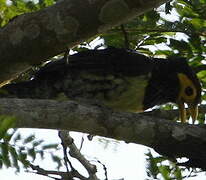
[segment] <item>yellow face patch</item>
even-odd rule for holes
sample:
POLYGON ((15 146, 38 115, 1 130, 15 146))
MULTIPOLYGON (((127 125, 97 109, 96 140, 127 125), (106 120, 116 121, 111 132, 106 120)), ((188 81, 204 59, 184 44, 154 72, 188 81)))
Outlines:
POLYGON ((186 110, 184 104, 185 103, 189 104, 188 105, 189 114, 191 115, 193 122, 194 123, 197 118, 198 114, 198 107, 196 103, 195 102, 197 94, 197 90, 194 84, 186 75, 182 73, 178 73, 178 76, 180 84, 180 90, 177 101, 179 108, 181 122, 186 122, 186 110))
POLYGON ((197 91, 193 83, 186 75, 182 73, 178 73, 178 76, 180 84, 180 90, 178 98, 178 100, 182 99, 185 101, 183 102, 189 103, 193 103, 197 95, 197 91), (187 92, 186 92, 189 87, 191 91, 190 95, 189 93, 188 95, 187 92))

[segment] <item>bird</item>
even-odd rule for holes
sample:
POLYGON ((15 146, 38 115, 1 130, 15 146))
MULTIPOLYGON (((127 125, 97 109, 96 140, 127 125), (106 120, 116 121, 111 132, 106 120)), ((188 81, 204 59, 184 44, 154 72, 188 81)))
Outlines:
POLYGON ((175 57, 161 58, 149 57, 134 50, 122 48, 109 47, 104 49, 88 50, 79 52, 69 56, 68 59, 64 58, 54 61, 48 63, 42 67, 34 74, 30 80, 8 84, 4 86, 0 89, 0 97, 34 98, 37 99, 54 99, 62 95, 68 99, 78 100, 81 99, 87 99, 100 102, 102 104, 116 111, 131 112, 141 112, 159 105, 170 103, 176 103, 179 109, 180 119, 184 124, 187 120, 185 104, 188 104, 189 114, 194 122, 197 118, 198 112, 198 105, 201 101, 201 85, 196 75, 188 64, 186 59, 182 57, 175 57))

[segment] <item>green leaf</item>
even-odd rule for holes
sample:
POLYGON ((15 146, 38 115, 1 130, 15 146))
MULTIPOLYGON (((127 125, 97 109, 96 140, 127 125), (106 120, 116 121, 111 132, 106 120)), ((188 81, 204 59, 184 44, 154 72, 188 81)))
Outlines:
POLYGON ((38 153, 43 161, 44 157, 44 151, 43 150, 39 150, 35 152, 38 153))
POLYGON ((165 5, 165 12, 166 14, 170 14, 171 11, 173 7, 171 4, 171 2, 166 2, 165 5))
POLYGON ((35 135, 31 135, 27 137, 23 142, 23 144, 26 144, 31 142, 35 139, 35 135))
POLYGON ((151 55, 152 57, 153 53, 147 48, 139 47, 138 46, 136 50, 140 53, 147 54, 147 55, 151 55))
POLYGON ((143 21, 148 23, 143 25, 145 25, 146 28, 146 26, 149 27, 156 25, 156 24, 160 17, 159 13, 156 12, 158 11, 153 10, 151 11, 150 11, 144 14, 144 16, 143 21))
POLYGON ((0 139, 1 139, 5 136, 8 129, 12 127, 14 127, 16 119, 14 116, 12 116, 0 115, 0 139))
POLYGON ((0 157, 0 170, 3 166, 3 162, 1 156, 0 157))
POLYGON ((44 142, 44 140, 38 140, 40 141, 35 141, 32 143, 33 147, 37 147, 38 146, 44 142))
POLYGON ((0 146, 2 160, 3 164, 8 168, 9 167, 11 167, 11 162, 9 157, 8 144, 4 143, 1 143, 0 146))
POLYGON ((194 52, 200 54, 201 56, 202 53, 201 40, 199 35, 194 33, 188 38, 190 39, 188 39, 190 44, 191 44, 192 47, 194 52))
POLYGON ((178 4, 175 6, 178 13, 183 17, 194 18, 198 17, 198 15, 193 9, 193 7, 188 5, 188 3, 186 6, 178 5, 178 4))
POLYGON ((147 158, 146 157, 147 165, 147 174, 148 176, 154 178, 152 179, 156 179, 158 174, 159 174, 159 169, 157 164, 160 163, 165 160, 163 157, 154 157, 152 153, 150 152, 152 151, 147 151, 149 152, 145 154, 147 158))
POLYGON ((15 149, 16 148, 14 148, 10 146, 9 148, 9 152, 11 156, 12 160, 12 166, 15 167, 18 172, 19 172, 20 168, 18 162, 18 155, 15 149))
POLYGON ((155 50, 155 55, 162 56, 160 55, 165 55, 167 57, 174 55, 174 52, 170 50, 157 50, 156 52, 155 50))
POLYGON ((39 0, 39 4, 41 8, 45 8, 46 7, 54 4, 54 1, 52 0, 39 0))
POLYGON ((13 139, 13 140, 15 143, 20 140, 22 139, 21 134, 19 132, 13 139))
POLYGON ((55 144, 51 144, 42 146, 43 151, 44 150, 51 149, 57 149, 58 145, 56 142, 55 144))
POLYGON ((23 164, 25 168, 29 167, 29 163, 27 159, 27 154, 25 153, 19 152, 19 156, 18 160, 23 164))
POLYGON ((180 51, 180 52, 184 52, 187 53, 185 52, 190 53, 191 51, 191 49, 188 43, 182 40, 179 41, 174 39, 170 39, 170 42, 169 47, 173 47, 171 48, 176 49, 180 51))
POLYGON ((28 154, 32 159, 33 162, 36 158, 36 153, 34 149, 32 148, 28 150, 28 154))
POLYGON ((119 34, 106 34, 102 36, 101 36, 104 40, 106 45, 109 46, 116 47, 120 47, 118 48, 124 47, 124 38, 122 34, 121 35, 119 34))
POLYGON ((4 136, 3 140, 5 141, 3 142, 9 142, 11 139, 13 135, 13 134, 6 133, 4 136))
POLYGON ((160 172, 164 179, 165 180, 170 180, 170 170, 169 166, 161 165, 158 167, 160 172))
POLYGON ((206 20, 201 19, 197 18, 194 18, 190 20, 190 22, 196 29, 201 30, 201 29, 205 30, 206 26, 206 20))
POLYGON ((57 163, 57 169, 59 169, 62 165, 61 160, 62 162, 62 158, 60 158, 60 157, 53 154, 51 154, 51 157, 54 162, 57 163))
POLYGON ((162 43, 166 43, 167 42, 167 38, 163 37, 157 37, 153 38, 149 38, 145 40, 142 44, 142 46, 145 45, 143 46, 148 45, 156 45, 162 43))
POLYGON ((181 169, 177 166, 175 164, 175 168, 174 175, 176 180, 182 180, 183 178, 181 169))

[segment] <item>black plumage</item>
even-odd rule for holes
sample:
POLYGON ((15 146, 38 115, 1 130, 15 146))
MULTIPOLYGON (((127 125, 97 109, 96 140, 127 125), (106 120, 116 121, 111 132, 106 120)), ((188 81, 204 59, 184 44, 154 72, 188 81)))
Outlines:
POLYGON ((182 93, 182 81, 179 79, 186 76, 189 80, 188 82, 193 84, 190 90, 185 88, 185 94, 191 94, 194 89, 196 93, 191 103, 195 106, 200 102, 201 90, 200 84, 196 76, 188 65, 185 59, 181 58, 161 59, 148 57, 138 53, 136 51, 116 48, 108 48, 103 50, 91 50, 85 51, 69 56, 69 62, 64 58, 60 60, 48 63, 38 71, 30 81, 5 85, 0 92, 2 97, 37 98, 46 98, 53 99, 57 98, 59 94, 63 94, 70 99, 86 98, 87 99, 98 100, 102 103, 116 110, 125 111, 132 111, 134 112, 144 110, 154 106, 170 102, 181 104, 184 100, 187 104, 187 100, 183 98, 180 92, 182 93))

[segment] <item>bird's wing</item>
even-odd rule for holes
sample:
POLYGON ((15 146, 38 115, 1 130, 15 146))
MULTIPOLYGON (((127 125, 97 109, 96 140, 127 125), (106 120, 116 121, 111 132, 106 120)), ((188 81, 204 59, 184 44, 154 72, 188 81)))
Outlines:
POLYGON ((100 100, 104 104, 117 110, 130 111, 135 111, 142 110, 145 90, 148 83, 149 76, 151 73, 153 66, 152 60, 145 56, 129 50, 113 48, 109 48, 104 50, 94 50, 78 53, 69 57, 68 62, 64 59, 54 62, 48 64, 37 72, 32 81, 8 85, 4 88, 14 95, 22 97, 39 98, 54 98, 63 93, 66 97, 73 98, 83 98, 100 100))

